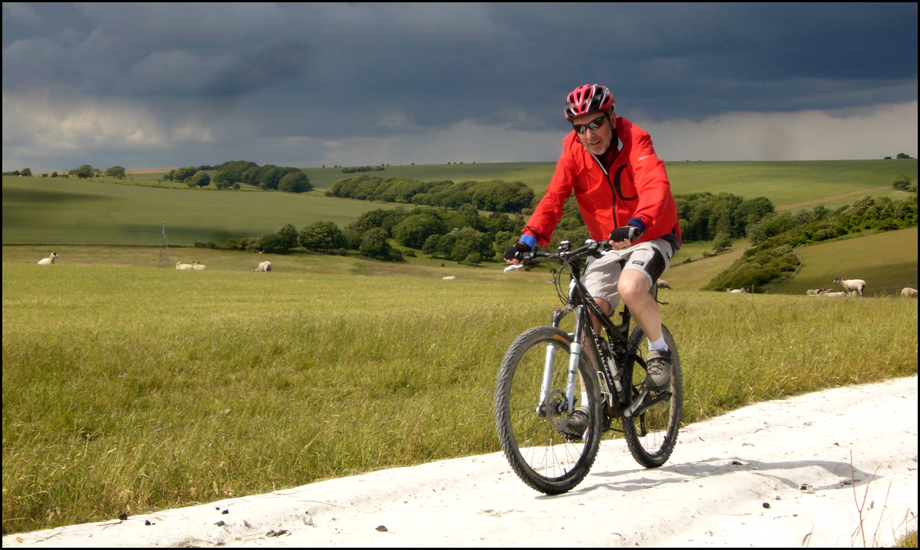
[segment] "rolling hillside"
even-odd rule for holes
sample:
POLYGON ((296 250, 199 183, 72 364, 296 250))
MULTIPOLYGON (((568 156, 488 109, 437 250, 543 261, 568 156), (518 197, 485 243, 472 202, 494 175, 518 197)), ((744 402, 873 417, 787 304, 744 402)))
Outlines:
MULTIPOLYGON (((166 222, 169 243, 183 245, 210 240, 223 246, 227 239, 271 234, 288 222, 299 228, 318 220, 332 221, 342 227, 367 210, 393 207, 397 205, 324 197, 322 187, 347 175, 334 168, 304 169, 318 190, 300 195, 261 190, 235 191, 158 186, 150 174, 135 174, 132 180, 3 177, 3 243, 131 244, 158 245, 161 240, 161 223, 166 222)), ((728 192, 745 197, 767 196, 777 207, 808 202, 808 209, 821 202, 830 208, 851 203, 862 190, 884 187, 872 195, 902 198, 910 194, 890 188, 890 182, 900 171, 917 178, 917 159, 897 160, 786 162, 672 162, 668 164, 674 194, 697 192, 728 192)), ((384 171, 367 174, 383 177, 402 177, 424 180, 503 180, 524 182, 542 194, 553 170, 553 163, 504 163, 386 167, 384 171)))

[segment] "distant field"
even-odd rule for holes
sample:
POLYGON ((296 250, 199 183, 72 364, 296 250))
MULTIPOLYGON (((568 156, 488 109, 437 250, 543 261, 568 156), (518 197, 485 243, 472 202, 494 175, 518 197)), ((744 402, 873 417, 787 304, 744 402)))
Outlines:
MULTIPOLYGON (((696 259, 691 263, 682 263, 688 257, 682 247, 675 257, 675 262, 669 270, 662 276, 674 290, 698 290, 708 284, 712 279, 731 266, 745 252, 744 244, 739 244, 729 252, 705 259, 696 259)), ((664 291, 661 297, 666 300, 668 291, 664 291)), ((698 258, 692 254, 691 258, 698 258)))
MULTIPOLYGON (((715 194, 727 192, 749 198, 765 195, 778 207, 810 201, 809 209, 820 202, 830 209, 855 201, 853 196, 839 198, 838 195, 868 191, 874 196, 888 196, 901 199, 908 193, 894 190, 890 184, 897 174, 903 172, 913 180, 917 180, 918 168, 917 159, 899 160, 811 161, 783 162, 665 162, 674 194, 709 192, 715 194), (824 202, 829 197, 835 198, 824 202)), ((543 163, 513 163, 407 166, 385 167, 384 171, 363 173, 373 177, 393 177, 423 180, 482 181, 497 179, 522 182, 530 186, 538 196, 542 195, 553 174, 555 162, 543 163)), ((360 174, 343 174, 340 168, 310 168, 303 171, 317 188, 328 189, 335 180, 360 174)))
MULTIPOLYGON (((892 179, 899 173, 905 173, 913 180, 917 179, 917 159, 896 160, 810 161, 784 162, 668 162, 667 169, 674 193, 710 192, 714 194, 728 192, 748 198, 763 196, 768 198, 778 207, 809 201, 821 200, 843 194, 884 187, 886 191, 872 191, 869 195, 901 198, 909 194, 891 188, 892 179)), ((823 204, 829 208, 852 203, 856 198, 848 197, 843 199, 835 198, 823 204)))
POLYGON ((843 289, 832 283, 836 277, 864 279, 868 283, 863 295, 870 296, 899 295, 902 288, 907 287, 918 288, 918 227, 906 229, 881 233, 803 247, 798 251, 805 264, 794 279, 775 292, 786 294, 804 294, 807 289, 824 288, 843 289))
POLYGON ((116 244, 134 244, 157 245, 161 243, 161 223, 166 222, 168 241, 173 244, 190 245, 196 240, 212 240, 223 247, 228 238, 259 236, 275 232, 286 223, 293 223, 297 229, 318 220, 332 221, 342 227, 367 210, 396 206, 307 194, 301 195, 277 192, 240 192, 197 189, 171 189, 56 178, 23 178, 4 176, 2 193, 3 243, 116 244))
POLYGON ((338 179, 366 174, 371 177, 386 178, 390 177, 414 179, 424 181, 439 181, 450 180, 455 182, 466 181, 485 181, 498 180, 523 182, 535 190, 538 194, 543 192, 555 168, 555 163, 530 163, 447 164, 441 165, 418 165, 388 166, 382 171, 343 173, 341 168, 309 168, 302 170, 314 186, 325 191, 338 179))
MULTIPOLYGON (((224 245, 227 239, 262 235, 274 232, 288 222, 299 229, 316 220, 327 220, 343 226, 365 211, 397 205, 324 197, 324 189, 339 178, 363 174, 382 177, 403 177, 422 180, 485 181, 496 179, 525 182, 541 196, 552 174, 554 163, 498 163, 494 164, 463 164, 387 167, 381 172, 343 174, 340 168, 312 168, 303 170, 318 189, 302 195, 263 191, 246 185, 241 191, 219 191, 211 189, 188 189, 185 184, 155 180, 163 174, 150 169, 139 170, 128 179, 97 178, 87 179, 3 176, 3 243, 136 244, 159 245, 161 222, 165 222, 170 243, 188 245, 198 239, 224 245)), ((748 198, 765 195, 778 207, 808 203, 806 209, 820 203, 830 208, 852 203, 866 189, 874 196, 906 197, 908 193, 892 189, 889 183, 899 171, 917 179, 917 159, 893 160, 786 162, 668 162, 673 193, 707 192, 728 192, 748 198)))

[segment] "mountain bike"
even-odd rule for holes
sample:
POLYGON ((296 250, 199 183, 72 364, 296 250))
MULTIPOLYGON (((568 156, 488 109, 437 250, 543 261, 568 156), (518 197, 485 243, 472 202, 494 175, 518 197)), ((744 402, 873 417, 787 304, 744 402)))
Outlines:
MULTIPOLYGON (((676 444, 682 409, 682 376, 678 350, 670 331, 662 325, 664 337, 671 352, 671 387, 659 392, 650 392, 643 384, 646 374, 647 337, 638 325, 630 334, 631 315, 624 304, 619 325, 602 312, 581 281, 586 257, 618 252, 590 239, 573 251, 568 241, 563 241, 555 253, 531 252, 523 254, 521 266, 508 266, 505 271, 549 261, 560 264, 560 269, 553 269, 553 281, 564 308, 554 308, 550 326, 540 326, 524 331, 509 347, 500 365, 495 392, 495 420, 502 449, 513 470, 529 486, 546 494, 561 494, 577 486, 588 473, 595 460, 603 433, 611 430, 622 432, 632 455, 637 462, 648 468, 659 467, 668 460, 676 444), (569 416, 579 405, 588 407, 588 426, 581 439, 563 432, 569 416), (560 321, 570 313, 574 313, 575 325, 572 334, 560 329, 560 321), (588 313, 600 320, 601 335, 595 329, 588 313), (579 403, 579 388, 588 395, 587 403, 579 403), (562 277, 567 271, 570 275, 567 291, 562 277), (622 429, 615 429, 617 418, 622 429)), ((651 285, 650 291, 657 301, 657 285, 651 285)))

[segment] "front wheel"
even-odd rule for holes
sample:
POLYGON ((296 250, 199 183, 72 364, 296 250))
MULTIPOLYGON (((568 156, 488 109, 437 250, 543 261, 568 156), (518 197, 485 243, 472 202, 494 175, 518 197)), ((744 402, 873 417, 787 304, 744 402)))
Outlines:
MULTIPOLYGON (((640 415, 622 418, 624 435, 632 455, 636 461, 648 468, 659 467, 667 461, 676 445, 681 418, 683 392, 680 360, 676 344, 667 328, 662 326, 665 341, 671 352, 671 383, 665 394, 665 399, 648 409, 640 415)), ((632 387, 632 399, 636 398, 641 390, 646 376, 646 360, 648 349, 648 341, 642 329, 638 327, 632 332, 627 345, 627 358, 624 383, 632 387)), ((655 394, 646 397, 646 402, 651 401, 655 394)))
POLYGON ((580 378, 589 398, 587 404, 579 402, 582 389, 577 382, 575 389, 576 407, 588 405, 588 426, 581 439, 573 440, 560 432, 570 413, 565 398, 566 382, 572 339, 567 333, 552 327, 537 327, 524 333, 513 342, 504 356, 499 372, 495 392, 495 419, 502 449, 513 470, 529 486, 548 495, 560 494, 572 490, 588 473, 598 453, 601 433, 602 417, 596 374, 582 354, 578 367, 580 378))

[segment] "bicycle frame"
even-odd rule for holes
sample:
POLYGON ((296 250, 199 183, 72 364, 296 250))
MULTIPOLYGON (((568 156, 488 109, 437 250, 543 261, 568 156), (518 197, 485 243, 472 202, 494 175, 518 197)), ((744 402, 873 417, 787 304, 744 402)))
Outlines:
MULTIPOLYGON (((612 410, 615 405, 623 410, 624 417, 639 415, 648 408, 669 397, 669 393, 665 393, 648 403, 643 403, 648 391, 643 389, 633 402, 630 388, 621 383, 620 369, 624 366, 617 363, 627 361, 626 351, 631 320, 629 309, 625 305, 621 314, 622 322, 617 325, 601 310, 582 282, 583 262, 577 256, 564 264, 569 267, 571 281, 565 309, 554 308, 551 321, 552 326, 558 329, 563 318, 569 313, 575 313, 575 329, 569 351, 570 355, 565 387, 565 405, 568 413, 575 409, 575 392, 579 363, 584 350, 586 337, 594 349, 598 362, 597 373, 601 396, 612 410), (598 320, 613 345, 620 353, 613 353, 602 344, 603 340, 589 320, 589 313, 598 320), (610 391, 611 382, 616 393, 610 391)), ((538 410, 550 401, 549 388, 555 368, 555 353, 551 345, 547 350, 538 410)), ((570 250, 570 243, 564 240, 555 255, 535 253, 535 256, 560 259, 570 250)), ((599 245, 593 241, 588 241, 585 246, 572 252, 572 256, 590 249, 597 250, 599 245)), ((657 289, 653 284, 649 291, 657 298, 657 289)))
MULTIPOLYGON (((606 400, 609 407, 613 407, 614 394, 609 390, 611 381, 616 389, 616 399, 621 402, 628 398, 620 381, 619 370, 615 358, 600 344, 601 340, 589 318, 589 313, 598 320, 612 342, 625 350, 631 317, 628 308, 624 307, 622 314, 623 322, 619 325, 615 325, 607 314, 603 313, 582 282, 583 264, 579 259, 569 264, 571 280, 567 307, 554 310, 551 321, 553 328, 559 328, 562 319, 570 312, 575 313, 575 328, 570 353, 570 362, 567 374, 566 387, 566 403, 569 411, 574 410, 574 397, 578 363, 584 350, 586 334, 593 348, 599 364, 598 376, 602 397, 606 400)), ((544 377, 552 377, 553 364, 546 363, 544 377)), ((563 244, 560 249, 566 248, 563 244)))

